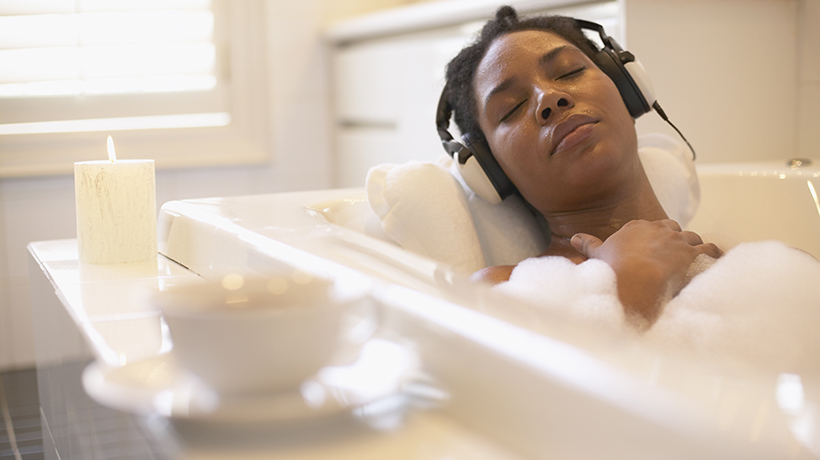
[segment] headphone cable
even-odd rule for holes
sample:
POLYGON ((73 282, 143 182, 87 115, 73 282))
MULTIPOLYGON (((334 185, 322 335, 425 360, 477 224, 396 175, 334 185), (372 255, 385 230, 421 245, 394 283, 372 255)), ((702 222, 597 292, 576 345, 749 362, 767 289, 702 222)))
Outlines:
POLYGON ((665 121, 675 130, 688 146, 693 155, 693 161, 696 160, 696 153, 694 149, 687 139, 675 125, 670 121, 658 102, 655 101, 652 107, 659 114, 661 118, 665 121))

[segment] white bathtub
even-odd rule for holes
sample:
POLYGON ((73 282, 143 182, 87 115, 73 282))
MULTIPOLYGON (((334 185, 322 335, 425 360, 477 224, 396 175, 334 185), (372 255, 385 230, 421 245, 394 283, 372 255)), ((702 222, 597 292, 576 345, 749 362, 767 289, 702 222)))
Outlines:
MULTIPOLYGON (((385 333, 415 345, 435 382, 450 395, 443 412, 528 458, 723 458, 820 458, 820 395, 814 387, 799 388, 804 407, 814 408, 808 417, 779 409, 783 391, 795 393, 794 381, 753 369, 721 366, 720 360, 705 362, 684 354, 645 347, 631 337, 568 323, 470 282, 443 264, 403 251, 381 233, 377 218, 368 208, 362 188, 167 202, 160 213, 160 252, 206 278, 217 279, 229 272, 269 272, 285 264, 332 277, 354 276, 371 283, 373 295, 382 307, 385 333)), ((819 168, 790 169, 771 164, 742 166, 717 165, 701 167, 702 209, 689 227, 698 231, 733 235, 739 240, 781 238, 816 255, 820 254, 820 210, 814 190, 820 186, 819 168)))
POLYGON ((817 195, 820 190, 820 160, 799 161, 800 166, 789 166, 792 162, 771 162, 763 163, 699 165, 697 169, 701 190, 701 203, 697 213, 688 227, 696 232, 725 234, 738 241, 752 241, 775 239, 805 250, 820 260, 820 202, 817 195))

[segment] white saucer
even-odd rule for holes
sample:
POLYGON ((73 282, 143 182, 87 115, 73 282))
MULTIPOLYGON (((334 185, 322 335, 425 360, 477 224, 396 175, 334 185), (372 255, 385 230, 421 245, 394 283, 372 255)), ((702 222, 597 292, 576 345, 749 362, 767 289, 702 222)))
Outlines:
POLYGON ((356 407, 394 395, 418 375, 418 358, 413 351, 396 343, 374 338, 363 346, 359 360, 348 366, 326 367, 296 390, 258 395, 220 395, 195 376, 177 365, 172 352, 163 354, 115 368, 111 368, 96 362, 90 364, 83 373, 83 384, 87 393, 100 404, 123 411, 143 415, 159 415, 173 420, 223 422, 290 422, 325 418, 345 413, 356 407))

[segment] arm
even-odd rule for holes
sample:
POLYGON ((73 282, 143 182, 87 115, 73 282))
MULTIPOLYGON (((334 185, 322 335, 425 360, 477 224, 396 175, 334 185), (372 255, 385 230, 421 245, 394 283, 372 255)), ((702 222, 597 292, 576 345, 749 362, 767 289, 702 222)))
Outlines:
POLYGON ((506 281, 508 281, 512 272, 515 267, 514 265, 501 265, 497 266, 490 266, 477 271, 470 276, 470 280, 492 284, 497 284, 506 281))
POLYGON ((607 262, 616 273, 618 296, 628 317, 644 327, 650 326, 657 318, 663 305, 684 287, 685 276, 690 265, 699 254, 706 254, 717 259, 723 252, 713 243, 704 244, 701 238, 693 232, 683 231, 676 222, 669 220, 651 222, 636 220, 628 223, 604 241, 587 234, 575 234, 571 240, 573 247, 589 258, 596 258, 607 262))

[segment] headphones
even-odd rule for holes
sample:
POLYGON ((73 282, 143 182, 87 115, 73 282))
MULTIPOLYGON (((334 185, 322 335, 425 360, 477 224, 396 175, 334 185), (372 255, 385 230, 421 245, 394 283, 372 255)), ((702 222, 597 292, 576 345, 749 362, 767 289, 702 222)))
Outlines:
MULTIPOLYGON (((503 171, 491 152, 486 142, 477 140, 475 134, 467 133, 461 136, 461 142, 455 141, 448 130, 452 107, 447 99, 446 85, 440 97, 436 113, 436 124, 438 133, 445 151, 452 157, 461 176, 474 193, 489 203, 498 204, 505 198, 517 192, 516 187, 503 171)), ((679 130, 670 122, 655 99, 654 90, 652 83, 643 67, 633 54, 621 48, 619 44, 605 33, 603 26, 593 22, 576 19, 577 24, 583 29, 591 30, 598 33, 604 46, 593 58, 594 63, 614 82, 631 116, 637 118, 653 109, 680 134, 679 130)), ((691 146, 681 134, 687 145, 691 146)))

